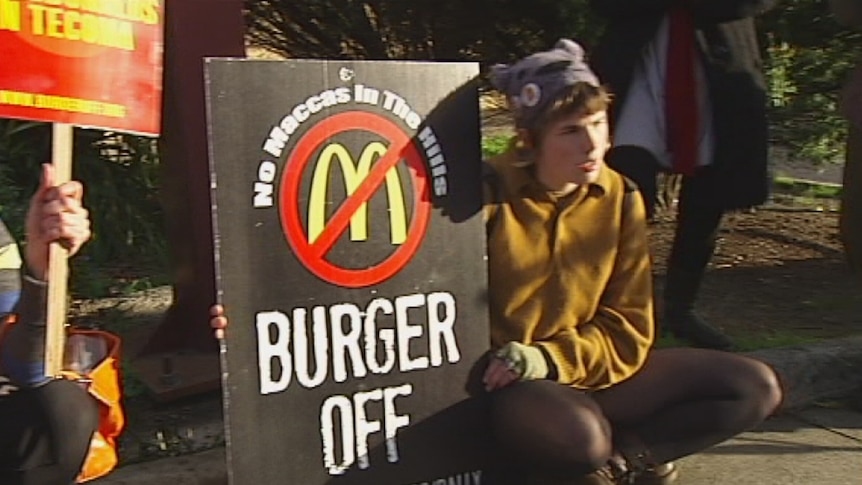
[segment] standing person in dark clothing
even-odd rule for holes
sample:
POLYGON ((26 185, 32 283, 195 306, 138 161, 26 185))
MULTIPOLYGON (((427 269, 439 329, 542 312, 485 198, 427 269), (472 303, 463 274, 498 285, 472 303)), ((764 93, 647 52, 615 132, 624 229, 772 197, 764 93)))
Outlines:
POLYGON ((697 346, 720 349, 732 348, 732 340, 693 313, 695 300, 714 248, 720 222, 724 212, 747 208, 763 203, 768 195, 766 91, 753 17, 773 7, 777 0, 590 0, 591 8, 609 21, 606 30, 594 52, 591 64, 616 95, 612 115, 614 148, 609 155, 609 165, 638 183, 650 216, 654 211, 656 192, 656 173, 661 172, 683 174, 674 242, 666 270, 663 328, 697 346))
POLYGON ((77 181, 54 186, 51 166, 45 165, 41 185, 32 199, 27 218, 27 239, 23 261, 14 240, 0 221, 0 316, 16 315, 17 321, 2 334, 4 327, 0 327, 0 485, 68 485, 75 482, 88 451, 91 438, 100 422, 96 401, 75 382, 64 379, 49 379, 44 376, 44 349, 47 289, 48 246, 58 240, 73 254, 90 238, 90 225, 87 210, 81 206, 82 186, 77 181))

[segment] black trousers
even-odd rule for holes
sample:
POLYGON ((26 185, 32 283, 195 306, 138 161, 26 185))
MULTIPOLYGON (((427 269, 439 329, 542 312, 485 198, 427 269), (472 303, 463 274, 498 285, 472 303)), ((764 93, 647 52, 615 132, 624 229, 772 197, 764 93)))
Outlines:
MULTIPOLYGON (((668 263, 668 272, 680 271, 690 274, 702 276, 713 254, 718 230, 724 211, 716 201, 701 200, 691 184, 692 177, 710 176, 702 171, 690 177, 683 177, 678 206, 677 222, 674 239, 668 263)), ((644 199, 648 215, 653 216, 657 194, 657 185, 656 176, 663 169, 649 152, 639 147, 622 146, 614 148, 609 154, 608 164, 616 171, 629 178, 637 184, 644 199)))
POLYGON ((0 396, 0 485, 69 485, 74 483, 88 451, 91 438, 98 426, 99 417, 96 401, 76 383, 65 380, 56 380, 37 388, 20 390, 6 396, 0 396))

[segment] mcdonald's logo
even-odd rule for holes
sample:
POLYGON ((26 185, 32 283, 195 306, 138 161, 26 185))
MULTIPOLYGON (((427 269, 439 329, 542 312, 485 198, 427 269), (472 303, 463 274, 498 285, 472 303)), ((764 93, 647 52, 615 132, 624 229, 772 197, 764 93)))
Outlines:
MULTIPOLYGON (((329 186, 332 162, 337 161, 342 172, 347 196, 351 197, 370 171, 373 163, 386 153, 387 147, 379 141, 369 143, 364 148, 355 164, 350 152, 341 144, 332 143, 323 148, 317 160, 312 176, 308 207, 307 237, 309 242, 313 244, 323 231, 326 224, 326 202, 329 186)), ((403 244, 407 237, 408 226, 406 205, 400 176, 395 166, 386 171, 385 183, 388 202, 391 239, 393 245, 403 244)), ((349 234, 352 241, 365 241, 368 237, 368 201, 362 203, 358 209, 350 218, 349 234)))
POLYGON ((327 282, 344 287, 357 288, 378 284, 399 272, 416 254, 426 233, 431 213, 429 176, 421 152, 409 135, 389 119, 374 113, 361 111, 347 111, 327 117, 310 128, 297 142, 290 156, 291 169, 285 170, 279 196, 282 226, 286 237, 298 260, 311 272, 327 282), (382 237, 368 238, 368 204, 374 195, 383 191, 384 184, 387 196, 391 244, 382 237), (333 248, 347 230, 351 241, 369 241, 362 249, 372 254, 371 259, 353 258, 347 267, 329 257, 333 248), (370 132, 376 136, 362 148, 358 158, 354 159, 347 147, 334 141, 340 133, 370 132), (339 204, 328 200, 334 161, 342 172, 346 196, 339 204), (303 180, 310 180, 307 207, 301 199, 303 180), (382 260, 376 250, 379 243, 391 250, 382 260), (409 177, 409 187, 402 184, 403 177, 409 177), (400 165, 407 166, 406 170, 397 170, 400 165), (412 212, 408 215, 408 201, 412 212))

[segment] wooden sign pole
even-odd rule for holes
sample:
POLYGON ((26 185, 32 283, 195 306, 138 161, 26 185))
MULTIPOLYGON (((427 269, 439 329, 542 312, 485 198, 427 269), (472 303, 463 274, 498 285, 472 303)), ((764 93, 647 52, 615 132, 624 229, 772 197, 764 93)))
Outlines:
MULTIPOLYGON (((47 376, 54 377, 58 376, 63 366, 63 360, 65 341, 67 281, 68 273, 67 250, 58 243, 51 243, 49 250, 48 278, 47 327, 45 347, 45 372, 47 376)), ((52 133, 52 161, 54 168, 54 184, 59 185, 71 179, 73 144, 73 125, 63 123, 54 123, 52 133)))

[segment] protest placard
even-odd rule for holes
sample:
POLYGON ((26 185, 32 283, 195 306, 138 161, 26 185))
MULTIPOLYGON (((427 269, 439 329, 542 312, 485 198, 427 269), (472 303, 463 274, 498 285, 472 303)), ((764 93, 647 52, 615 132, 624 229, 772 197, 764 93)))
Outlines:
POLYGON ((145 134, 159 134, 162 83, 163 19, 163 0, 0 0, 0 117, 45 121, 145 134))
POLYGON ((476 64, 354 61, 263 61, 214 59, 208 62, 207 73, 218 292, 230 320, 223 363, 230 478, 233 483, 360 484, 481 483, 486 445, 484 400, 468 398, 489 342, 484 227, 481 209, 479 130, 476 64))

